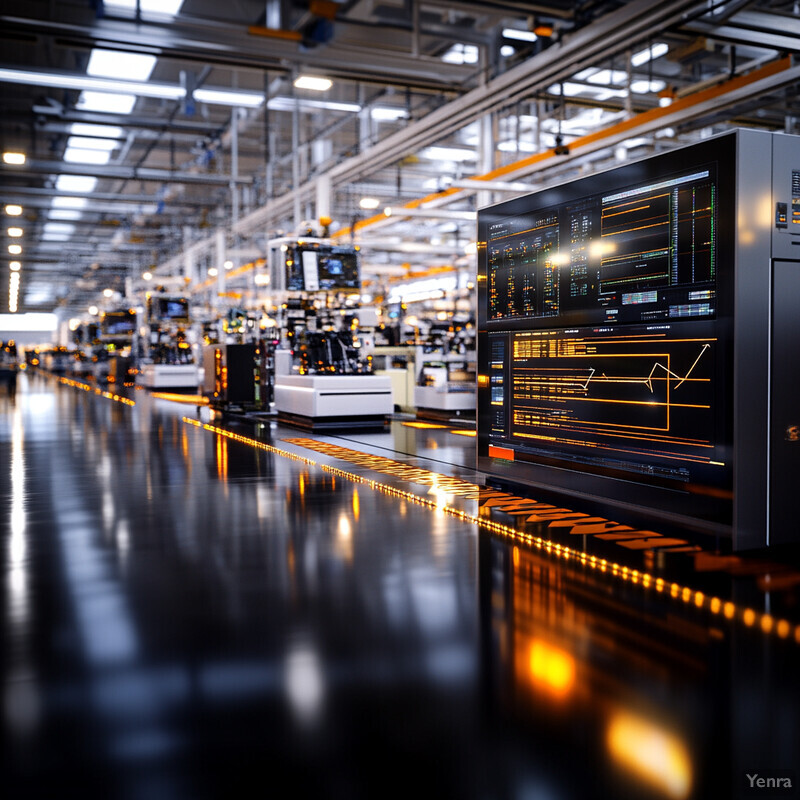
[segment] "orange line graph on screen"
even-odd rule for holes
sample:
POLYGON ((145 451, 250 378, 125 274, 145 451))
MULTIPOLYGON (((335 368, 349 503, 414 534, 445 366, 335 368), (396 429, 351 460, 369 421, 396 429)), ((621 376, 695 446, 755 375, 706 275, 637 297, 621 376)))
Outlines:
POLYGON ((621 336, 607 341, 576 338, 544 339, 517 339, 514 343, 511 376, 513 396, 513 435, 520 438, 633 453, 643 444, 658 445, 662 458, 693 459, 702 462, 711 461, 713 445, 704 433, 711 429, 710 418, 713 413, 714 339, 662 339, 655 343, 652 339, 621 336))
MULTIPOLYGON (((655 375, 659 369, 664 371, 668 377, 659 380, 668 380, 673 379, 678 382, 671 388, 676 389, 687 381, 705 352, 710 348, 710 344, 706 343, 702 347, 700 352, 692 365, 683 377, 670 370, 667 366, 657 361, 653 365, 652 369, 646 378, 626 377, 609 377, 604 373, 596 377, 596 368, 590 368, 588 377, 584 384, 576 383, 583 391, 588 390, 590 384, 593 380, 602 382, 626 384, 627 383, 644 384, 652 394, 654 390, 653 382, 658 379, 655 375)), ((700 378, 696 380, 709 380, 700 378)))

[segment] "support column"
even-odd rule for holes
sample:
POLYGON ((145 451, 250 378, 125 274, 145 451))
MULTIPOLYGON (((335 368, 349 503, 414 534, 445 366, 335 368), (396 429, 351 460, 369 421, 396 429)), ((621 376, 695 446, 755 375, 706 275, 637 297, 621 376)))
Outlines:
POLYGON ((226 237, 225 230, 221 228, 215 232, 215 255, 216 261, 215 266, 217 270, 217 296, 213 305, 218 308, 222 305, 222 296, 225 291, 225 285, 226 271, 224 265, 226 258, 226 237))
POLYGON ((190 247, 192 228, 189 226, 183 226, 183 233, 184 257, 184 281, 188 286, 196 282, 197 278, 195 270, 195 260, 193 255, 190 251, 190 247))
POLYGON ((331 180, 329 175, 325 174, 318 177, 316 183, 316 216, 321 226, 323 218, 331 219, 331 180))

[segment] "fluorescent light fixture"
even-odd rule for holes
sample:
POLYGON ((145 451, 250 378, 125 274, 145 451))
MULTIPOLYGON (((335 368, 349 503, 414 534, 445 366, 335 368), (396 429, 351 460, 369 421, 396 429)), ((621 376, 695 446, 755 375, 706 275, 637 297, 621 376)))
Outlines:
POLYGON ((373 210, 378 208, 380 204, 380 200, 378 198, 368 197, 362 197, 359 203, 360 208, 366 210, 373 210))
MULTIPOLYGON (((88 199, 84 197, 55 196, 53 199, 51 204, 53 208, 78 209, 83 208, 88 204, 88 199)), ((60 176, 63 177, 70 177, 68 176, 60 176)))
POLYGON ((442 55, 441 60, 447 63, 462 65, 465 64, 474 64, 478 62, 479 55, 478 46, 469 44, 457 43, 453 45, 442 55))
POLYGON ((78 163, 100 165, 104 165, 109 162, 111 154, 107 151, 92 149, 81 149, 73 147, 67 147, 63 155, 63 160, 68 163, 78 163))
POLYGON ((472 150, 461 148, 438 146, 432 146, 423 149, 420 153, 421 156, 428 159, 440 161, 472 161, 476 159, 476 152, 472 150))
POLYGON ((668 53, 669 47, 666 43, 654 43, 653 45, 632 55, 631 60, 631 64, 635 67, 641 66, 651 60, 654 60, 668 53))
POLYGON ((8 250, 9 254, 14 255, 20 255, 22 252, 22 246, 18 244, 12 244, 8 246, 8 250))
POLYGON ((512 56, 516 53, 516 49, 511 45, 503 45, 500 49, 500 55, 507 58, 512 56))
POLYGON ((81 218, 82 214, 80 211, 68 209, 51 209, 48 213, 48 218, 52 220, 77 220, 81 218))
POLYGON ((148 81, 157 60, 155 56, 135 53, 122 52, 102 49, 92 49, 86 71, 89 76, 139 81, 148 81))
POLYGON ((207 274, 212 277, 214 277, 218 275, 218 270, 213 267, 208 269, 207 274))
POLYGON ((198 89, 193 92, 193 96, 196 101, 214 105, 225 105, 237 107, 259 107, 263 102, 264 98, 263 94, 217 89, 198 89))
POLYGON ((94 316, 98 314, 98 307, 94 305, 91 305, 87 310, 90 315, 94 316))
POLYGON ((395 107, 387 107, 375 106, 370 109, 370 116, 374 119, 380 121, 394 121, 407 118, 408 115, 406 109, 395 107))
POLYGON ((315 91, 328 91, 332 86, 332 81, 328 78, 305 75, 297 77, 293 84, 295 88, 312 90, 315 91))
POLYGON ((20 238, 23 234, 23 229, 18 227, 11 227, 7 229, 8 236, 14 238, 20 238))
POLYGON ((475 211, 458 210, 454 210, 439 208, 432 208, 418 207, 414 208, 398 207, 386 207, 383 212, 386 217, 416 217, 427 218, 432 220, 439 219, 471 221, 475 221, 477 217, 475 211))
MULTIPOLYGON (((84 75, 74 75, 43 72, 45 71, 0 69, 0 82, 23 84, 65 89, 84 90, 87 95, 95 92, 116 94, 121 93, 169 99, 179 99, 185 95, 185 90, 179 85, 162 84, 146 82, 127 81, 110 78, 103 78, 84 75)), ((79 98, 79 103, 101 102, 85 98, 79 98)), ((103 105, 107 105, 109 101, 104 101, 103 105)))
MULTIPOLYGON (((156 13, 173 16, 176 16, 183 3, 183 0, 139 0, 141 11, 147 13, 156 13)), ((137 4, 137 0, 106 0, 105 4, 106 8, 124 8, 135 12, 137 4)))
MULTIPOLYGON (((627 94, 627 90, 621 89, 611 89, 600 86, 593 86, 569 81, 563 83, 563 94, 568 97, 572 96, 587 95, 599 100, 605 100, 614 97, 625 97, 627 94)), ((553 84, 547 89, 548 93, 560 96, 562 89, 562 84, 553 84)))
POLYGON ((7 152, 9 151, 3 153, 3 163, 10 165, 21 165, 25 164, 26 158, 25 154, 17 152, 7 152))
POLYGON ((75 229, 75 225, 67 223, 55 222, 47 222, 43 227, 43 232, 48 233, 66 234, 70 235, 74 233, 75 229))
POLYGON ((114 292, 111 288, 107 288, 103 290, 103 295, 107 298, 108 298, 112 297, 114 292))
POLYGON ((132 94, 113 94, 108 92, 96 91, 85 91, 81 93, 76 106, 79 110, 96 111, 107 113, 128 114, 132 111, 137 99, 136 95, 132 94))
POLYGON ((145 272, 144 272, 142 276, 143 280, 147 281, 151 280, 153 276, 151 272, 147 271, 145 272))
POLYGON ((534 32, 512 28, 504 28, 501 35, 505 38, 528 42, 534 42, 539 38, 534 32))
POLYGON ((10 262, 9 267, 12 272, 18 272, 21 268, 21 262, 17 261, 14 261, 10 262))
MULTIPOLYGON (((56 181, 55 187, 57 191, 68 193, 78 193, 82 194, 92 192, 96 186, 98 179, 94 177, 73 175, 59 175, 56 181)), ((55 206, 55 202, 56 198, 53 203, 55 206)))
POLYGON ((5 206, 5 213, 10 216, 19 216, 22 214, 23 210, 22 206, 14 204, 9 204, 5 206))
POLYGON ((630 87, 632 92, 640 94, 653 93, 659 92, 666 88, 666 82, 659 80, 654 80, 650 81, 646 80, 638 80, 632 82, 630 87))
POLYGON ((122 128, 115 126, 109 126, 97 124, 83 123, 73 123, 70 127, 70 133, 74 136, 86 137, 96 139, 102 139, 115 140, 123 137, 124 133, 122 128))
POLYGON ((311 113, 320 110, 325 110, 338 111, 350 113, 356 113, 360 112, 362 107, 358 104, 329 101, 325 101, 306 99, 298 99, 282 96, 277 96, 269 99, 267 107, 271 110, 293 112, 296 103, 300 111, 311 113))
POLYGON ((594 71, 584 79, 593 84, 608 86, 613 84, 620 85, 624 84, 627 79, 627 72, 616 70, 603 69, 594 71))
POLYGON ((621 146, 627 149, 633 149, 637 147, 645 146, 650 144, 650 140, 646 137, 637 137, 626 140, 621 143, 621 146))
POLYGON ((537 152, 535 145, 531 142, 525 141, 506 140, 499 143, 498 142, 497 149, 503 152, 525 152, 530 153, 537 152))
POLYGON ((223 265, 226 270, 230 270, 232 269, 234 265, 232 261, 230 260, 226 260, 223 265))

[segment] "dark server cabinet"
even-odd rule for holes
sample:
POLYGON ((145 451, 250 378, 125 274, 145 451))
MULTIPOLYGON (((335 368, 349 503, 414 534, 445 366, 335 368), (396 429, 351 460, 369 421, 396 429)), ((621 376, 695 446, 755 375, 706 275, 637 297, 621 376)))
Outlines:
POLYGON ((478 375, 477 459, 490 480, 544 487, 670 522, 701 533, 730 537, 736 550, 800 540, 791 498, 800 473, 800 381, 794 349, 800 338, 800 137, 741 130, 479 210, 478 219, 478 375))

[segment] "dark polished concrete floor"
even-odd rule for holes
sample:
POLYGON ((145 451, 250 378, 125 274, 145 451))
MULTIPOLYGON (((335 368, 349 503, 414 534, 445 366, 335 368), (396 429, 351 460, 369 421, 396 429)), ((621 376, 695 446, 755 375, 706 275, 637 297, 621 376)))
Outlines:
POLYGON ((434 486, 389 476, 392 461, 471 482, 474 440, 448 428, 416 428, 394 421, 389 432, 315 437, 270 423, 224 425, 240 438, 225 437, 181 418, 209 421, 208 412, 134 392, 135 407, 40 376, 23 375, 15 398, 0 394, 0 449, 9 468, 0 474, 3 501, 3 796, 18 798, 69 796, 154 799, 222 797, 461 798, 749 798, 747 774, 800 776, 800 576, 793 551, 742 558, 683 547, 638 550, 518 516, 468 495, 449 499, 434 486), (343 449, 387 458, 366 464, 343 449), (641 579, 644 574, 666 581, 663 592, 641 579), (533 525, 532 538, 513 534, 533 525))

